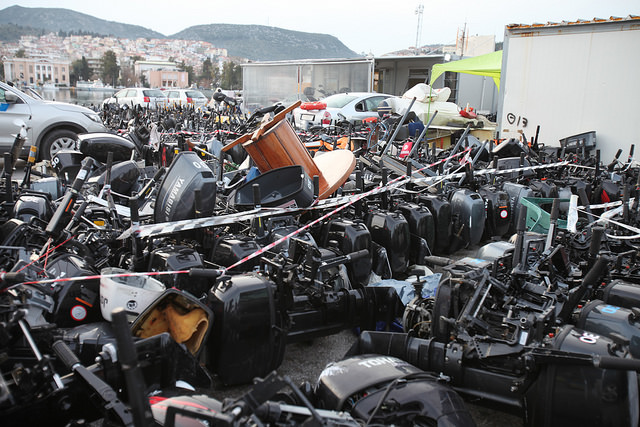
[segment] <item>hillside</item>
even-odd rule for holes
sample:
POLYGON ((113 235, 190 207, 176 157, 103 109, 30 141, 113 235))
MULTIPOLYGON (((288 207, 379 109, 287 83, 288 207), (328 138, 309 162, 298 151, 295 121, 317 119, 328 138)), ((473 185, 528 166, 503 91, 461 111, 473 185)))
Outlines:
POLYGON ((19 6, 11 6, 0 11, 0 42, 15 42, 22 34, 40 35, 44 32, 83 32, 89 34, 131 39, 142 38, 166 38, 207 41, 217 47, 226 48, 230 56, 247 58, 251 60, 322 59, 329 58, 350 58, 359 56, 347 47, 335 37, 330 35, 295 31, 274 27, 254 25, 215 24, 193 26, 169 37, 144 27, 103 20, 89 15, 62 8, 27 8, 19 6))
POLYGON ((27 8, 19 6, 11 6, 0 11, 0 24, 12 24, 22 26, 28 24, 30 28, 54 32, 63 31, 67 32, 76 31, 83 31, 108 36, 133 39, 140 38, 166 38, 162 34, 140 26, 108 21, 67 9, 57 8, 27 8))
POLYGON ((350 58, 359 56, 347 47, 335 37, 327 34, 310 33, 287 30, 281 28, 257 25, 210 24, 190 27, 169 37, 171 38, 191 40, 200 40, 209 42, 218 47, 226 48, 231 56, 236 56, 248 58, 252 60, 269 60, 339 58, 350 58))

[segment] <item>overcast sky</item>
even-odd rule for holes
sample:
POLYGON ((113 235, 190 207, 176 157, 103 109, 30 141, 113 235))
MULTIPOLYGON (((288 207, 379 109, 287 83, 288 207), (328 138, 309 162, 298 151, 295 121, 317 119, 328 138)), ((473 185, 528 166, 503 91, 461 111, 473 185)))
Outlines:
POLYGON ((259 0, 154 0, 150 1, 126 0, 24 0, 17 2, 10 0, 0 0, 0 10, 14 4, 26 7, 53 7, 66 8, 107 20, 143 26, 169 36, 193 25, 222 23, 267 25, 292 30, 333 35, 355 52, 378 55, 415 45, 418 36, 420 44, 455 44, 457 32, 465 27, 470 35, 496 35, 496 41, 502 41, 505 25, 513 23, 525 24, 570 21, 580 19, 607 18, 614 16, 640 15, 640 0, 441 0, 259 0), (418 34, 418 16, 415 11, 421 3, 424 7, 422 18, 422 31, 418 34))

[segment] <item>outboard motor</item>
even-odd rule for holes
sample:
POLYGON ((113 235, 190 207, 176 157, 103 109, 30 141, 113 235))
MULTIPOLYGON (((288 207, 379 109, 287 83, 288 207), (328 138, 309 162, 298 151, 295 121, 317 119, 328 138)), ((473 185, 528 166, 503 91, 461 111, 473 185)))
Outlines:
POLYGON ((78 136, 78 147, 81 153, 97 160, 102 163, 107 163, 107 156, 109 152, 113 152, 113 161, 118 162, 131 159, 134 151, 139 155, 136 145, 130 140, 118 135, 107 133, 90 133, 86 134, 82 134, 78 136))
POLYGON ((410 235, 409 224, 401 213, 376 210, 365 215, 365 223, 371 234, 372 240, 385 248, 389 258, 392 275, 404 273, 408 267, 409 263, 410 235))
POLYGON ((213 173, 207 165, 195 152, 185 151, 178 154, 175 158, 169 170, 162 181, 156 200, 154 218, 156 223, 196 218, 196 192, 200 194, 203 214, 211 214, 214 208, 216 193, 216 179, 213 173))
POLYGON ((435 241, 433 251, 437 254, 443 254, 448 252, 449 248, 449 244, 451 237, 451 204, 443 195, 426 195, 419 197, 419 203, 424 204, 430 211, 433 217, 435 226, 435 241))
MULTIPOLYGON (((477 193, 468 189, 459 189, 453 193, 450 199, 454 230, 452 230, 454 238, 451 243, 452 245, 461 245, 461 247, 466 247, 470 245, 477 245, 483 236, 486 216, 484 202, 481 196, 477 193)), ((451 250, 457 250, 455 246, 451 250)))

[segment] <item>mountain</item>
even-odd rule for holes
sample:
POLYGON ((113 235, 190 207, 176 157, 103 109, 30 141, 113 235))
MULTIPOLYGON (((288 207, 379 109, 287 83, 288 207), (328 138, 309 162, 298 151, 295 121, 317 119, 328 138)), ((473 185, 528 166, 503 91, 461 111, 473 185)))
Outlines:
POLYGON ((332 35, 294 31, 274 27, 254 25, 215 24, 193 26, 169 37, 141 26, 108 21, 67 9, 57 8, 27 8, 19 6, 10 6, 0 11, 0 41, 10 42, 19 39, 20 35, 27 34, 40 35, 42 31, 55 32, 82 32, 86 34, 109 36, 128 39, 145 38, 198 40, 210 42, 216 47, 226 48, 230 56, 241 57, 256 60, 319 59, 324 58, 351 58, 359 56, 332 35))
POLYGON ((131 39, 142 38, 167 38, 164 35, 141 26, 125 24, 101 19, 85 14, 62 8, 27 8, 19 6, 11 6, 0 11, 0 24, 8 24, 23 25, 27 22, 29 27, 54 32, 63 31, 67 32, 76 31, 82 31, 100 35, 131 39))
POLYGON ((311 33, 287 30, 275 27, 256 25, 215 24, 193 26, 171 36, 170 38, 190 40, 199 40, 209 42, 218 47, 226 48, 230 56, 237 56, 257 60, 274 60, 336 58, 352 58, 360 55, 349 49, 335 37, 327 34, 311 33))

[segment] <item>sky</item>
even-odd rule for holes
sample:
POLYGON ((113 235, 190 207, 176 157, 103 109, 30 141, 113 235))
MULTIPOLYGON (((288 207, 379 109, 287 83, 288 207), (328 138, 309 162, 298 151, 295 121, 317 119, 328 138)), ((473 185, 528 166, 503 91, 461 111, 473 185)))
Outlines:
POLYGON ((0 0, 0 9, 16 4, 25 7, 54 7, 70 9, 106 20, 139 25, 169 36, 191 26, 216 23, 264 25, 305 32, 329 34, 336 37, 349 48, 357 53, 380 55, 420 44, 454 44, 458 33, 465 28, 469 35, 496 35, 496 41, 503 41, 505 25, 585 20, 615 16, 640 15, 640 0, 462 0, 287 0, 224 0, 101 0, 24 0, 20 1, 0 0), (418 32, 418 5, 423 5, 421 32, 418 32))

